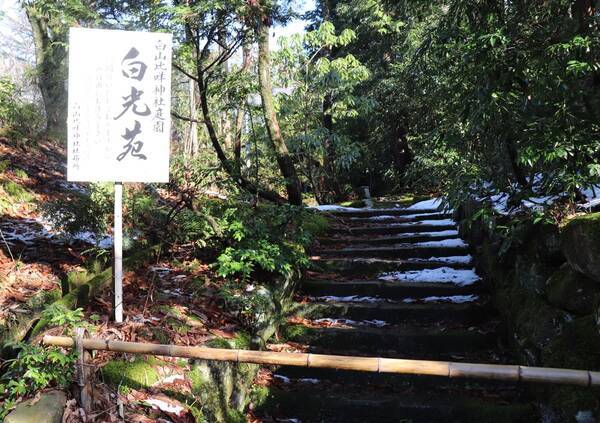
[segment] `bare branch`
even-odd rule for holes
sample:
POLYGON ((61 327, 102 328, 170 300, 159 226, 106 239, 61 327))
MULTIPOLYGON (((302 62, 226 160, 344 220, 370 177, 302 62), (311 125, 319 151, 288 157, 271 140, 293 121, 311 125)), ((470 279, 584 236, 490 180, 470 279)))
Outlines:
POLYGON ((178 119, 194 123, 203 124, 204 122, 205 121, 200 121, 192 118, 183 116, 177 113, 178 112, 171 111, 171 116, 172 116, 178 119))

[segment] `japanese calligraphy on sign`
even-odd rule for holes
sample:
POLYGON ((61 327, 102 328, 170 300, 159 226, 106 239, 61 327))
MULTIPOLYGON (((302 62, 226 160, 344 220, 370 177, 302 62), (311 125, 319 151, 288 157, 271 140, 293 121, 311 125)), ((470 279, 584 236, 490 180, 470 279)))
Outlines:
POLYGON ((168 182, 170 129, 171 57, 172 36, 168 34, 75 28, 71 28, 69 40, 69 107, 68 130, 68 181, 168 182))

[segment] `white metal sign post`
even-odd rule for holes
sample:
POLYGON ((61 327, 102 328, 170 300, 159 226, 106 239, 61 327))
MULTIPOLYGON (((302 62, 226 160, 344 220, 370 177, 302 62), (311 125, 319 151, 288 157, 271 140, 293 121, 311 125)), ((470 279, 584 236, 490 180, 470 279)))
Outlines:
POLYGON ((114 318, 118 323, 123 320, 122 273, 122 182, 169 182, 171 63, 172 38, 171 34, 75 28, 71 28, 69 39, 69 106, 68 129, 68 157, 67 180, 72 181, 99 182, 106 181, 115 183, 114 225, 114 318))

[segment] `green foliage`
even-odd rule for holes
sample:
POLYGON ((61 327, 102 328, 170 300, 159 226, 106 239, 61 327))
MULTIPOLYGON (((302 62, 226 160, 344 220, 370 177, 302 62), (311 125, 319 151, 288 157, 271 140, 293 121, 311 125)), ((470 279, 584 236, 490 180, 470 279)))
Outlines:
POLYGON ((253 272, 258 270, 286 277, 290 276, 293 271, 309 264, 304 249, 310 242, 311 234, 301 228, 306 211, 290 206, 273 206, 267 205, 256 208, 241 205, 228 208, 224 212, 219 224, 223 227, 223 237, 227 240, 228 245, 218 259, 218 273, 223 276, 238 276, 245 280, 249 279, 253 272))
POLYGON ((2 370, 6 372, 0 377, 0 396, 4 401, 0 414, 0 418, 4 418, 19 397, 30 395, 42 389, 53 387, 65 388, 70 384, 76 358, 76 352, 66 354, 59 348, 54 347, 48 348, 24 343, 19 345, 20 351, 17 358, 5 363, 2 370))
POLYGON ((224 300, 226 308, 230 311, 234 313, 239 321, 244 327, 254 331, 258 329, 263 322, 272 314, 274 309, 272 296, 266 288, 260 286, 248 285, 245 286, 237 282, 228 282, 219 290, 219 296, 224 300))
POLYGON ((335 26, 330 22, 324 21, 314 30, 302 35, 298 34, 280 40, 280 48, 273 59, 278 71, 276 80, 278 85, 291 88, 290 92, 280 94, 280 116, 284 133, 292 151, 302 160, 301 167, 307 183, 311 185, 318 200, 322 202, 334 200, 326 193, 331 187, 321 186, 319 181, 342 177, 352 164, 357 162, 362 153, 356 139, 349 134, 347 123, 361 115, 369 113, 373 105, 369 98, 358 94, 355 89, 370 77, 370 72, 354 55, 342 53, 342 49, 350 44, 355 38, 355 32, 348 28, 344 29, 337 36, 335 26))
POLYGON ((0 80, 0 127, 6 128, 16 133, 16 135, 27 136, 32 136, 39 132, 43 127, 43 117, 39 109, 35 104, 29 103, 24 101, 19 90, 13 81, 3 76, 0 80))
POLYGON ((34 197, 32 193, 21 185, 13 181, 9 180, 2 183, 1 187, 12 200, 17 203, 28 203, 32 201, 34 197))
POLYGON ((41 317, 47 321, 50 327, 59 326, 65 326, 70 329, 80 326, 84 323, 83 320, 84 316, 83 309, 79 308, 72 310, 59 303, 53 303, 43 311, 41 317))
POLYGON ((93 183, 89 185, 87 192, 74 192, 67 198, 61 198, 53 202, 49 202, 41 207, 45 215, 52 223, 55 227, 60 228, 72 234, 84 231, 91 231, 97 234, 105 234, 109 224, 113 208, 113 201, 112 196, 113 188, 111 183, 93 183))

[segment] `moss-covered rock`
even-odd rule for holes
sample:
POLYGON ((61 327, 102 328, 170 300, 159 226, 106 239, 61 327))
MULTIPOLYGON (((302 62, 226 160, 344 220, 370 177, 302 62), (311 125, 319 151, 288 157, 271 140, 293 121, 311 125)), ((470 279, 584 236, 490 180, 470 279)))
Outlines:
POLYGON ((553 305, 570 312, 579 315, 588 315, 594 312, 600 303, 600 285, 583 274, 574 270, 566 263, 548 279, 546 289, 548 301, 553 305))
POLYGON ((523 353, 524 357, 530 365, 540 365, 543 363, 542 356, 544 351, 551 342, 561 334, 562 328, 564 323, 568 318, 565 313, 558 309, 551 306, 539 298, 535 297, 530 294, 521 292, 518 299, 514 289, 509 298, 514 303, 509 309, 514 315, 514 337, 523 353))
POLYGON ((42 312, 46 306, 58 300, 61 296, 62 291, 58 287, 52 290, 41 291, 29 298, 26 303, 20 307, 22 312, 12 315, 7 319, 0 319, 0 357, 5 359, 11 357, 13 353, 13 345, 23 340, 26 335, 39 319, 42 312))
POLYGON ((101 370, 101 374, 104 381, 108 384, 114 386, 123 386, 129 388, 138 389, 150 387, 160 379, 159 374, 156 367, 160 365, 155 358, 143 356, 132 361, 120 360, 113 360, 107 363, 101 370))
POLYGON ((600 282, 600 212, 578 217, 572 219, 562 228, 561 237, 561 244, 562 250, 570 265, 576 270, 586 275, 597 282, 600 282))
POLYGON ((531 255, 526 254, 516 256, 514 271, 514 278, 521 288, 535 295, 544 295, 546 287, 546 282, 553 273, 553 269, 540 262, 535 260, 531 255))
POLYGON ((594 317, 590 315, 572 320, 564 324, 560 336, 555 337, 548 345, 543 352, 543 362, 545 366, 554 367, 562 367, 595 370, 600 369, 600 334, 597 329, 594 317))
POLYGON ((4 421, 6 423, 61 423, 67 399, 66 394, 61 391, 51 391, 49 392, 41 393, 38 399, 31 399, 19 404, 14 410, 7 415, 4 421))

